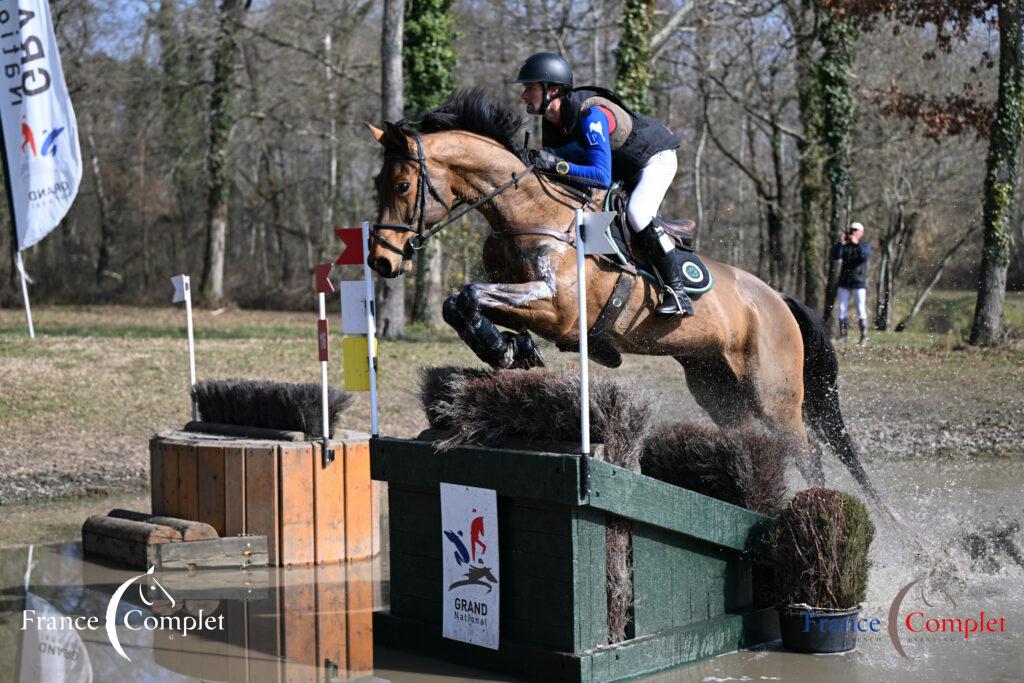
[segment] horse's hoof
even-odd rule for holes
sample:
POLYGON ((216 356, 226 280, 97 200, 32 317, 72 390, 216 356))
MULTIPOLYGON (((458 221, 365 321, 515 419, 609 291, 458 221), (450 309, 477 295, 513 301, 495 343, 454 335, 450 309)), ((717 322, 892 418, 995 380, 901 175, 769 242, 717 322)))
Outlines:
POLYGON ((514 359, 511 367, 517 369, 531 369, 537 367, 545 367, 544 361, 538 348, 529 333, 525 331, 513 336, 509 339, 510 347, 514 347, 515 350, 514 359))

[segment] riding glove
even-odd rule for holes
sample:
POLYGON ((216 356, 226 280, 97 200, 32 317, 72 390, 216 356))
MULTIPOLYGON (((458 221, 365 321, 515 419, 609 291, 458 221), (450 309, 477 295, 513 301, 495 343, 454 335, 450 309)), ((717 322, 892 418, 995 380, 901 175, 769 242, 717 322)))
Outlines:
POLYGON ((543 149, 527 149, 527 156, 534 169, 540 172, 562 175, 568 174, 569 168, 568 162, 552 153, 551 149, 545 148, 543 149))

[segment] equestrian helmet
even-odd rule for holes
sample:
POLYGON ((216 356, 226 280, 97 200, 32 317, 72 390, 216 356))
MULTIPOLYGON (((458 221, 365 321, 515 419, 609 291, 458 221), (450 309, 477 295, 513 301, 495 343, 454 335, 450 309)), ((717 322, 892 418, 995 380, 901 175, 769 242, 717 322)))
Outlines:
POLYGON ((573 70, 567 61, 556 53, 548 52, 539 52, 527 58, 520 68, 516 79, 510 83, 532 83, 537 82, 545 84, 545 87, 552 85, 560 85, 571 91, 573 87, 573 70))

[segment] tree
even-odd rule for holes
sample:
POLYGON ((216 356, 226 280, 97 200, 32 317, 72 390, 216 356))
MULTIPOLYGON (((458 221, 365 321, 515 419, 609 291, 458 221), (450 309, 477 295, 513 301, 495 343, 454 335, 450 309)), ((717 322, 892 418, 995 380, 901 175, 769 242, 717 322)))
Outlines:
POLYGON ((1002 332, 1010 249, 1011 218, 1018 179, 1020 142, 1024 123, 1024 69, 1024 3, 1020 0, 1001 0, 998 4, 998 22, 1000 34, 999 87, 995 120, 990 134, 983 206, 983 243, 981 272, 979 276, 977 301, 970 336, 970 344, 985 346, 996 344, 1002 332))
MULTIPOLYGON (((408 0, 404 20, 403 66, 405 81, 405 109, 408 114, 414 115, 437 106, 458 85, 455 73, 459 59, 453 43, 460 37, 453 27, 452 0, 408 0)), ((415 284, 411 320, 433 327, 441 326, 443 245, 442 234, 438 234, 417 253, 415 284)))
POLYGON ((239 0, 222 0, 219 10, 219 29, 216 37, 213 55, 213 77, 210 100, 209 145, 207 156, 207 209, 206 242, 200 290, 204 303, 215 304, 222 302, 224 294, 223 280, 227 233, 229 174, 229 137, 236 120, 232 105, 236 93, 235 72, 238 60, 238 35, 246 6, 239 0))
MULTIPOLYGON (((404 109, 402 49, 404 0, 385 0, 381 38, 381 113, 385 121, 395 122, 402 118, 404 109)), ((377 289, 379 301, 377 323, 379 336, 386 339, 400 338, 404 335, 405 323, 405 280, 400 277, 392 279, 378 278, 377 289)))
MULTIPOLYGON (((818 0, 822 4, 817 35, 823 51, 815 70, 822 112, 822 137, 827 154, 824 166, 829 188, 830 207, 828 236, 830 243, 835 242, 848 223, 850 195, 851 132, 853 127, 855 108, 852 87, 853 46, 859 34, 854 19, 831 7, 829 0, 818 0)), ((836 261, 830 255, 823 318, 826 325, 830 327, 838 280, 836 261)))
POLYGON ((653 12, 656 4, 654 0, 625 0, 622 15, 623 30, 616 53, 616 75, 615 90, 625 103, 634 110, 643 113, 648 111, 647 99, 648 87, 651 78, 650 55, 650 40, 653 12))

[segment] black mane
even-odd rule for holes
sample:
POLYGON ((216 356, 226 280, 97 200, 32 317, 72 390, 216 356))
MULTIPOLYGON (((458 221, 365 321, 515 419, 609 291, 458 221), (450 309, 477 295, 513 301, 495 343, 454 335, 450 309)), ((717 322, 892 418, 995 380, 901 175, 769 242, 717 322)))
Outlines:
POLYGON ((454 91, 438 107, 423 114, 418 122, 418 129, 424 133, 457 130, 463 130, 485 136, 498 142, 515 153, 519 145, 513 140, 523 123, 521 114, 510 106, 497 101, 480 88, 468 88, 454 91))

